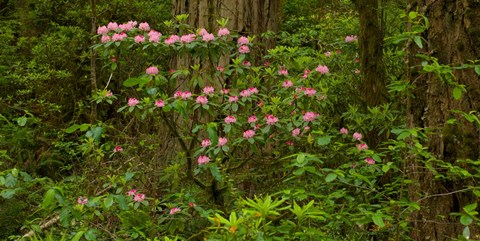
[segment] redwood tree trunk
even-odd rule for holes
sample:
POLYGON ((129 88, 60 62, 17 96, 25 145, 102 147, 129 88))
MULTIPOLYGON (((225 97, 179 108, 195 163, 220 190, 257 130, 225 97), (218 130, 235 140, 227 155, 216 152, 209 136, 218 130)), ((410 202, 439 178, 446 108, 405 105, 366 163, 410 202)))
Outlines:
POLYGON ((230 20, 227 26, 230 29, 245 35, 258 35, 267 31, 277 31, 282 10, 281 7, 281 0, 173 0, 174 10, 174 15, 189 13, 189 24, 198 28, 203 27, 210 31, 218 29, 216 21, 222 18, 227 18, 230 20))
MULTIPOLYGON (((455 66, 468 63, 468 60, 480 59, 480 14, 480 3, 475 0, 459 0, 455 1, 443 0, 410 0, 409 11, 417 9, 430 20, 430 28, 422 35, 429 43, 424 49, 420 49, 413 43, 409 48, 409 66, 413 68, 408 77, 415 88, 413 97, 408 100, 407 125, 411 128, 419 127, 433 129, 433 134, 429 135, 427 145, 431 153, 437 158, 453 165, 458 165, 455 160, 462 159, 478 160, 480 141, 479 130, 459 115, 451 112, 451 110, 460 110, 464 112, 476 111, 480 110, 480 79, 472 69, 456 70, 454 73, 459 83, 466 86, 467 91, 460 100, 455 100, 452 96, 452 86, 447 84, 432 73, 424 74, 419 73, 420 60, 414 56, 419 53, 429 54, 438 59, 440 64, 449 64, 455 66), (458 124, 454 125, 446 124, 447 120, 455 118, 458 124)), ((409 187, 409 194, 411 201, 420 201, 421 210, 412 215, 411 220, 413 229, 411 235, 414 240, 450 240, 461 234, 464 227, 460 223, 457 217, 450 216, 451 212, 462 212, 462 207, 477 200, 466 192, 456 192, 468 186, 467 181, 459 179, 455 180, 449 179, 443 181, 436 179, 433 173, 426 168, 422 161, 418 161, 419 157, 409 158, 407 171, 414 184, 409 187)), ((478 229, 470 226, 472 239, 478 235, 478 229)), ((441 173, 441 169, 434 166, 441 173)))
POLYGON ((376 106, 385 103, 387 100, 386 77, 385 65, 383 58, 383 44, 384 32, 382 28, 379 13, 379 2, 376 0, 356 0, 354 2, 358 10, 360 23, 360 30, 359 43, 361 52, 360 54, 361 70, 363 78, 362 87, 362 92, 365 93, 364 99, 366 106, 376 106))

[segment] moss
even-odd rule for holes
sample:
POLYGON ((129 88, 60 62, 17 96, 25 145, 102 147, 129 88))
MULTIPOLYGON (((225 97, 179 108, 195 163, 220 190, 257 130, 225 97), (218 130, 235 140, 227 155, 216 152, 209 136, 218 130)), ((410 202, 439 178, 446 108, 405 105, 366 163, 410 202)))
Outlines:
POLYGON ((6 200, 4 199, 0 199, 0 227, 2 227, 2 231, 0 233, 0 240, 7 240, 8 236, 13 235, 19 234, 19 230, 27 217, 29 216, 27 212, 27 203, 21 200, 16 198, 6 200))

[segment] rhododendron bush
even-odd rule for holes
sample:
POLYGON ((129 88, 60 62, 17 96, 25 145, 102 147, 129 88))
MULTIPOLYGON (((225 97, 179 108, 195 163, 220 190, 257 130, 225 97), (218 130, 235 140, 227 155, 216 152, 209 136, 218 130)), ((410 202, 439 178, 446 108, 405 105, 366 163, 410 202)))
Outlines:
POLYGON ((159 240, 254 240, 355 240, 374 236, 384 238, 395 232, 401 237, 406 225, 405 218, 415 206, 402 197, 404 180, 393 160, 400 158, 405 148, 404 141, 393 141, 385 148, 370 144, 366 134, 375 127, 387 132, 396 124, 388 105, 369 110, 371 114, 362 114, 357 107, 360 98, 354 95, 358 81, 358 51, 356 35, 338 36, 339 42, 326 49, 314 51, 309 48, 278 46, 262 54, 258 45, 262 40, 259 36, 240 35, 228 29, 225 20, 220 21, 217 29, 195 29, 183 23, 187 16, 178 16, 179 23, 167 22, 164 30, 144 22, 110 23, 98 27, 94 49, 102 54, 104 63, 112 72, 104 87, 92 96, 96 104, 114 106, 116 114, 124 116, 124 132, 138 124, 153 132, 141 140, 110 133, 115 130, 106 123, 72 125, 66 133, 85 132, 78 146, 93 168, 103 168, 113 173, 103 177, 88 174, 84 177, 103 187, 99 192, 71 192, 55 187, 46 192, 42 208, 58 213, 61 225, 70 230, 69 237, 76 241, 84 238, 91 240, 159 240), (128 61, 139 61, 138 56, 144 56, 142 70, 129 69, 128 61), (121 175, 115 171, 125 170, 121 175))

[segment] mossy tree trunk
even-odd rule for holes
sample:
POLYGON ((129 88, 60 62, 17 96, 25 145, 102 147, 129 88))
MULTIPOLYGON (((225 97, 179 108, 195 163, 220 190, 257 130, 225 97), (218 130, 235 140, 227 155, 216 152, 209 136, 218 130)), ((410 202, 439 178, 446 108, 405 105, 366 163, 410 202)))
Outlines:
MULTIPOLYGON (((427 54, 438 59, 439 64, 458 66, 480 58, 480 6, 480 2, 473 0, 460 0, 456 1, 440 0, 409 0, 409 11, 418 11, 426 16, 430 22, 430 28, 424 32, 422 37, 428 41, 422 50, 412 43, 408 48, 408 63, 410 71, 407 76, 414 88, 414 96, 408 100, 407 109, 407 125, 411 128, 427 128, 431 130, 426 145, 435 158, 454 165, 458 165, 468 170, 469 167, 458 163, 457 160, 467 159, 478 160, 480 143, 479 129, 451 110, 459 110, 467 113, 480 110, 480 78, 471 68, 453 71, 458 83, 465 86, 467 91, 460 100, 455 100, 452 95, 453 86, 440 79, 434 73, 420 74, 421 59, 415 56, 419 53, 427 54), (457 124, 447 124, 448 119, 456 119, 457 124)), ((461 207, 479 200, 468 192, 462 192, 471 184, 467 179, 455 178, 437 179, 432 171, 426 168, 425 161, 419 161, 420 157, 409 157, 407 167, 408 176, 413 181, 409 188, 409 194, 411 201, 418 201, 422 208, 411 216, 412 228, 411 237, 415 240, 451 240, 462 234, 463 228, 457 217, 451 216, 451 212, 463 212, 461 207)), ((478 227, 471 226, 471 238, 479 239, 478 227)), ((433 164, 433 168, 441 174, 446 170, 433 164)))
POLYGON ((364 96, 365 105, 373 107, 385 103, 387 100, 386 77, 383 50, 383 44, 384 32, 379 15, 379 1, 375 0, 355 0, 354 2, 359 13, 360 29, 359 43, 361 52, 360 55, 361 71, 363 79, 361 90, 365 95, 364 96))

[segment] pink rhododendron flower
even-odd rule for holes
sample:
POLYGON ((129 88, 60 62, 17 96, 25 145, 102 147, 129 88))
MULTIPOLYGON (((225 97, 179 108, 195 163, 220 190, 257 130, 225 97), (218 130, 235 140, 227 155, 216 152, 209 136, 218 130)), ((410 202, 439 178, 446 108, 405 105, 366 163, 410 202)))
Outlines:
POLYGON ((109 97, 113 96, 113 92, 110 90, 107 91, 105 96, 108 97, 109 97))
POLYGON ((102 35, 101 40, 102 43, 110 42, 111 41, 111 37, 107 35, 102 35))
POLYGON ((228 89, 222 89, 220 92, 225 95, 229 93, 230 90, 228 89))
POLYGON ((247 37, 243 36, 241 36, 237 41, 238 44, 243 45, 249 44, 249 39, 247 37))
POLYGON ((348 135, 348 129, 347 129, 343 127, 340 129, 340 133, 344 135, 348 135))
POLYGON ((287 88, 294 86, 293 85, 293 84, 290 80, 286 80, 282 83, 282 87, 287 88))
POLYGON ((357 41, 357 36, 355 35, 349 35, 351 36, 346 36, 345 38, 345 42, 348 42, 346 43, 357 41))
POLYGON ((117 23, 115 22, 109 22, 107 26, 107 28, 111 31, 117 31, 115 30, 119 29, 119 27, 117 23))
POLYGON ((278 122, 278 118, 272 115, 268 114, 265 116, 267 125, 273 125, 278 122))
POLYGON ((190 207, 196 207, 196 204, 192 202, 189 202, 188 205, 190 207))
POLYGON ((316 94, 317 93, 315 89, 311 88, 308 88, 304 90, 304 94, 310 97, 316 94))
POLYGON ((135 195, 133 199, 135 202, 142 202, 146 197, 146 195, 141 193, 139 193, 135 195))
POLYGON ((327 58, 331 56, 332 53, 330 51, 326 51, 328 52, 325 52, 325 55, 327 58))
POLYGON ((361 143, 356 145, 357 149, 361 151, 364 150, 368 150, 368 145, 364 143, 361 143))
POLYGON ((137 190, 136 189, 132 189, 128 191, 127 194, 129 196, 134 196, 136 194, 137 190))
POLYGON ((181 211, 181 209, 177 207, 173 207, 175 208, 170 209, 169 214, 172 215, 173 215, 181 211))
POLYGON ((155 66, 150 66, 152 67, 148 67, 146 70, 146 74, 151 75, 155 75, 159 73, 159 71, 157 67, 155 66))
POLYGON ((228 101, 230 102, 228 103, 237 102, 239 100, 238 96, 230 96, 228 101))
POLYGON ((306 112, 303 116, 303 120, 306 122, 310 122, 314 121, 318 114, 314 112, 306 112))
POLYGON ((250 52, 250 50, 248 46, 247 45, 244 45, 240 46, 238 50, 239 52, 240 53, 245 54, 250 52))
POLYGON ((252 115, 254 116, 250 116, 248 119, 248 123, 254 123, 258 120, 256 116, 257 115, 252 115))
POLYGON ((128 102, 128 106, 132 107, 137 105, 139 102, 139 100, 135 98, 129 98, 128 102))
POLYGON ((132 30, 134 26, 130 23, 125 23, 127 24, 120 24, 119 27, 122 31, 127 32, 131 31, 132 30))
POLYGON ((206 96, 198 96, 196 99, 196 103, 198 104, 205 105, 208 103, 208 100, 206 96))
POLYGON ((160 41, 160 37, 163 35, 161 33, 154 30, 151 30, 148 34, 149 38, 149 42, 159 43, 158 42, 160 41))
POLYGON ((299 128, 295 128, 292 132, 292 136, 295 137, 297 137, 300 133, 300 129, 299 128))
POLYGON ((221 147, 219 146, 224 146, 228 141, 228 139, 224 137, 219 137, 218 142, 218 146, 221 147))
POLYGON ((203 88, 203 93, 209 95, 214 93, 215 91, 215 89, 211 86, 207 86, 203 88))
POLYGON ((98 26, 97 33, 99 35, 104 35, 108 34, 109 30, 106 26, 100 26, 99 28, 98 26))
POLYGON ((243 60, 242 65, 247 67, 251 66, 251 62, 249 61, 244 61, 243 60))
POLYGON ((253 130, 248 130, 243 133, 243 137, 247 139, 254 137, 255 133, 255 131, 253 130))
POLYGON ((362 134, 357 132, 356 131, 353 135, 353 138, 358 141, 360 141, 362 138, 362 134))
POLYGON ((138 28, 143 31, 145 31, 145 32, 150 30, 150 27, 148 23, 144 22, 142 23, 140 23, 138 28))
POLYGON ((305 79, 308 78, 309 74, 311 71, 308 69, 307 68, 304 72, 303 76, 301 77, 305 79))
POLYGON ((120 146, 118 145, 114 147, 113 152, 115 153, 119 152, 123 152, 123 148, 120 146))
POLYGON ((316 71, 322 74, 326 74, 329 73, 329 70, 327 66, 323 65, 319 65, 316 69, 316 71))
POLYGON ((199 165, 203 165, 209 163, 210 159, 208 156, 202 156, 204 155, 200 156, 199 156, 197 160, 197 161, 199 165))
POLYGON ((217 69, 219 72, 223 72, 224 71, 224 67, 222 66, 218 66, 217 69))
POLYGON ((185 100, 186 99, 190 98, 192 94, 190 94, 192 93, 188 91, 182 92, 183 91, 178 91, 174 94, 174 98, 181 98, 185 100))
POLYGON ((165 102, 162 100, 158 100, 155 102, 155 106, 161 108, 165 106, 165 102))
POLYGON ((209 139, 206 139, 202 140, 201 144, 203 148, 205 148, 211 145, 211 141, 209 139))
POLYGON ((367 164, 371 165, 375 164, 375 160, 373 158, 369 157, 364 160, 367 164))
POLYGON ((196 35, 194 34, 186 34, 188 35, 184 35, 180 37, 180 41, 184 43, 189 43, 194 41, 196 37, 196 35))
POLYGON ((81 196, 79 198, 78 196, 77 202, 78 204, 83 205, 87 204, 88 202, 88 198, 81 196))
POLYGON ((263 102, 262 101, 258 101, 257 104, 257 106, 261 108, 263 106, 263 102))
POLYGON ((228 116, 225 118, 225 122, 228 124, 234 123, 236 122, 236 118, 233 116, 228 116))
POLYGON ((216 35, 221 36, 226 36, 230 34, 229 30, 226 28, 221 28, 218 30, 218 34, 216 35))
POLYGON ((208 42, 214 40, 214 38, 215 38, 213 34, 206 34, 202 36, 202 40, 206 42, 208 42))
POLYGON ((244 90, 243 89, 240 93, 240 96, 243 97, 248 97, 252 95, 252 92, 248 89, 244 90))
POLYGON ((122 33, 119 34, 117 33, 112 36, 112 41, 117 42, 124 40, 127 36, 126 34, 122 32, 122 33))
POLYGON ((135 35, 134 41, 137 43, 141 43, 145 42, 145 37, 142 35, 137 35, 136 37, 135 35))
POLYGON ((174 43, 179 41, 180 39, 180 37, 176 35, 172 35, 166 39, 165 40, 165 44, 169 45, 174 44, 174 43))
POLYGON ((199 32, 199 35, 202 36, 209 34, 207 30, 205 28, 201 28, 199 32))
POLYGON ((250 87, 248 90, 253 94, 258 94, 259 92, 257 88, 255 87, 250 87))
POLYGON ((305 126, 307 127, 304 127, 304 132, 306 132, 310 131, 311 128, 309 126, 305 126))
POLYGON ((288 74, 288 70, 286 68, 282 67, 278 72, 279 75, 283 75, 287 76, 288 74))

